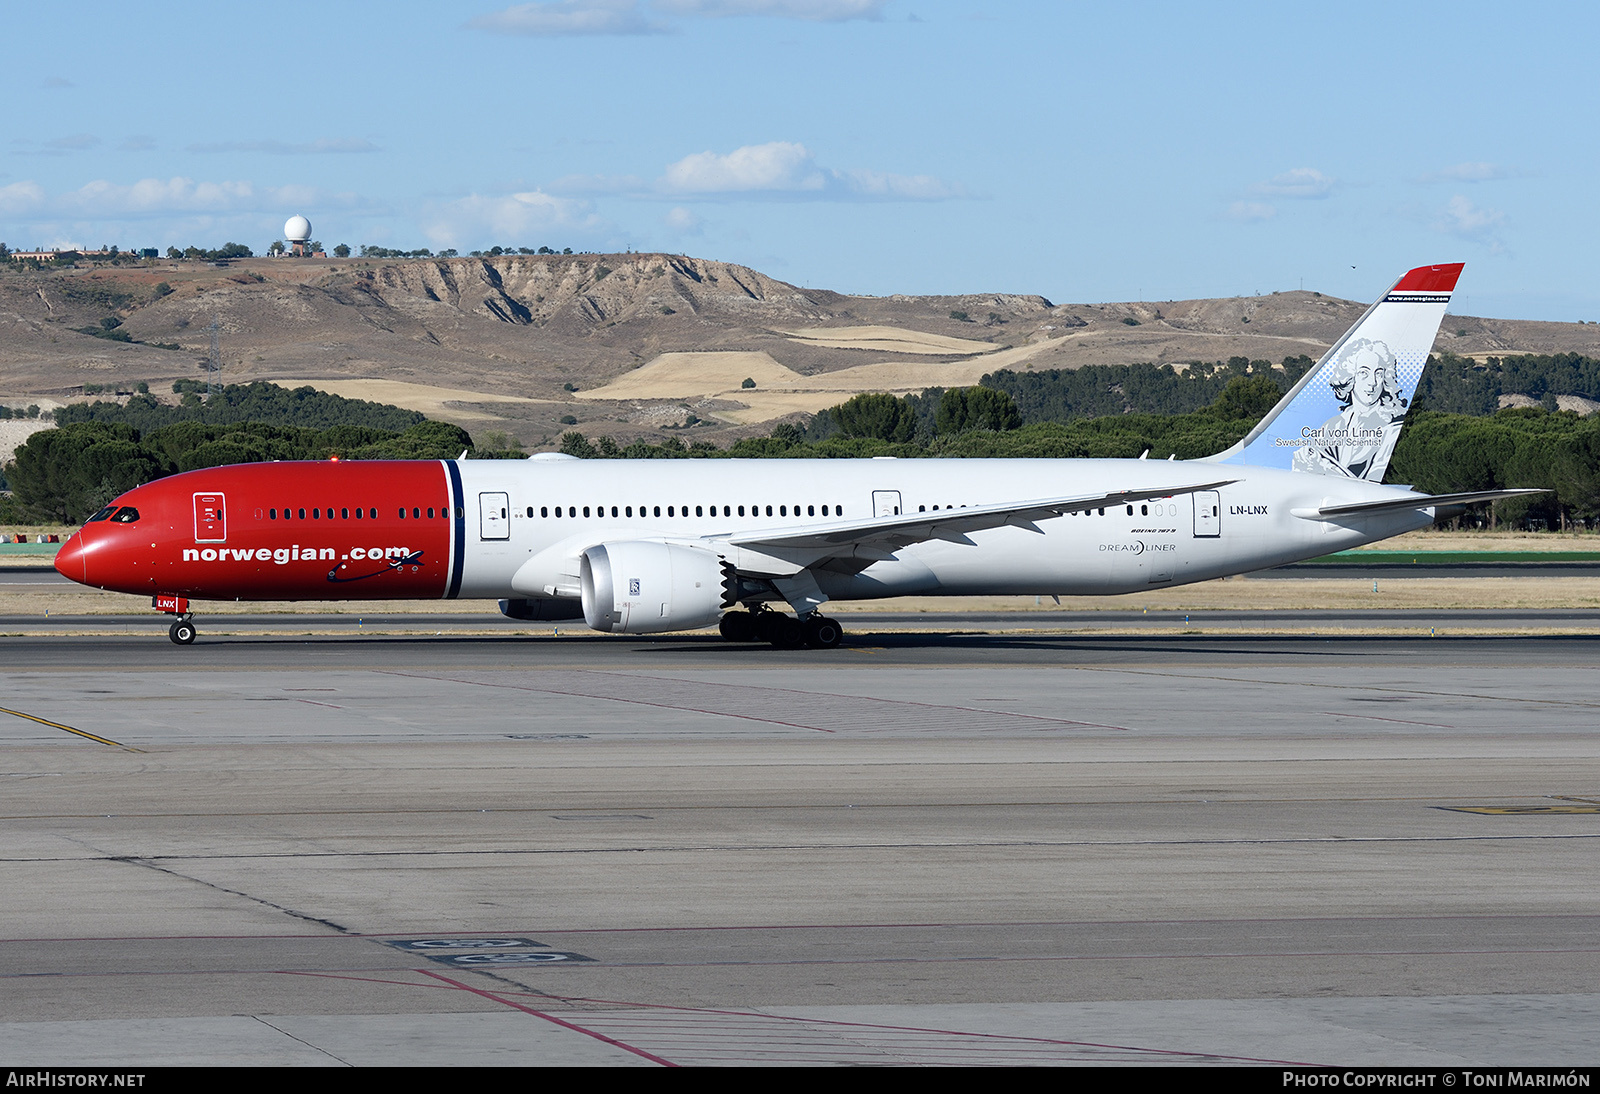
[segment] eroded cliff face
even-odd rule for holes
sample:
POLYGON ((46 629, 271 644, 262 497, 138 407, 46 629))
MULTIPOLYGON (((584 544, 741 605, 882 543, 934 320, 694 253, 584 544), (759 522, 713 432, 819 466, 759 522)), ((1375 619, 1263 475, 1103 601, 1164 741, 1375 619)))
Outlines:
POLYGON ((810 294, 744 266, 679 256, 629 255, 507 256, 477 259, 420 260, 339 276, 328 288, 364 293, 397 310, 423 318, 434 318, 444 307, 507 323, 532 325, 568 335, 582 335, 619 322, 678 314, 711 314, 761 324, 825 320, 832 312, 822 299, 836 294, 810 294))

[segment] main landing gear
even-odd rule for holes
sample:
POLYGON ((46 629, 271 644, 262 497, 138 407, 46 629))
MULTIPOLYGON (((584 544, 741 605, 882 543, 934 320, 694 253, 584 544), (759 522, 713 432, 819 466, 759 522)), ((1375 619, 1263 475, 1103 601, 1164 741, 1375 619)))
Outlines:
POLYGON ((793 649, 803 647, 830 649, 841 645, 844 637, 842 629, 836 621, 813 612, 801 619, 780 612, 762 609, 755 611, 729 611, 722 616, 719 627, 722 638, 732 642, 764 641, 776 647, 793 649))
POLYGON ((173 622, 169 629, 169 637, 172 642, 179 645, 191 645, 195 640, 197 632, 191 617, 186 616, 173 622))

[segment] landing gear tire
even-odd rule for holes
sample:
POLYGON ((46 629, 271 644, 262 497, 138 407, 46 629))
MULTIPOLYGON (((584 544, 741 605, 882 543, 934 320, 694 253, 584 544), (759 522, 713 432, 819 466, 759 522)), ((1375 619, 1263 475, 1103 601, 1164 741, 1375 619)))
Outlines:
POLYGON ((779 644, 779 638, 785 621, 791 618, 782 613, 768 610, 763 610, 751 614, 752 637, 758 641, 779 644))
POLYGON ((169 629, 169 638, 174 644, 183 645, 192 644, 195 640, 197 632, 193 623, 188 620, 174 621, 169 629))
POLYGON ((731 642, 749 642, 755 639, 755 618, 752 613, 745 611, 729 611, 722 616, 719 625, 719 629, 722 639, 731 642))
POLYGON ((811 648, 828 649, 839 647, 843 640, 843 630, 836 621, 814 613, 802 623, 805 644, 811 648))
POLYGON ((800 620, 782 613, 771 613, 777 618, 772 630, 773 635, 769 640, 775 647, 785 649, 796 649, 805 645, 806 637, 805 627, 800 620))

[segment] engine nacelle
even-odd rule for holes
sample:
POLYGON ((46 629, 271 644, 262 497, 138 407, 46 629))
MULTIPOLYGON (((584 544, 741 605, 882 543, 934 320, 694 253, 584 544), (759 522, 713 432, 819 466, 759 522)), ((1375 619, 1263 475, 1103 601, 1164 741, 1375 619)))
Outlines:
POLYGON ((583 618, 583 612, 580 604, 570 599, 546 598, 515 598, 499 600, 500 611, 509 618, 528 621, 561 621, 583 618))
POLYGON ((584 551, 580 560, 580 585, 583 613, 587 626, 599 631, 638 634, 700 628, 715 623, 729 602, 724 582, 731 588, 733 569, 712 552, 698 547, 647 541, 624 541, 593 546, 584 551))

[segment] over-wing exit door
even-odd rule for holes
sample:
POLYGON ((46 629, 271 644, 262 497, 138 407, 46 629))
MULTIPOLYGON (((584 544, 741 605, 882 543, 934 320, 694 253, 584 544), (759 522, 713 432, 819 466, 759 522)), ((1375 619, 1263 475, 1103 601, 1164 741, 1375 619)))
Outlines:
POLYGON ((1193 494, 1194 514, 1194 537, 1220 537, 1220 493, 1215 491, 1201 491, 1193 494))
POLYGON ((896 516, 901 514, 901 496, 899 491, 886 490, 872 492, 874 516, 896 516))

